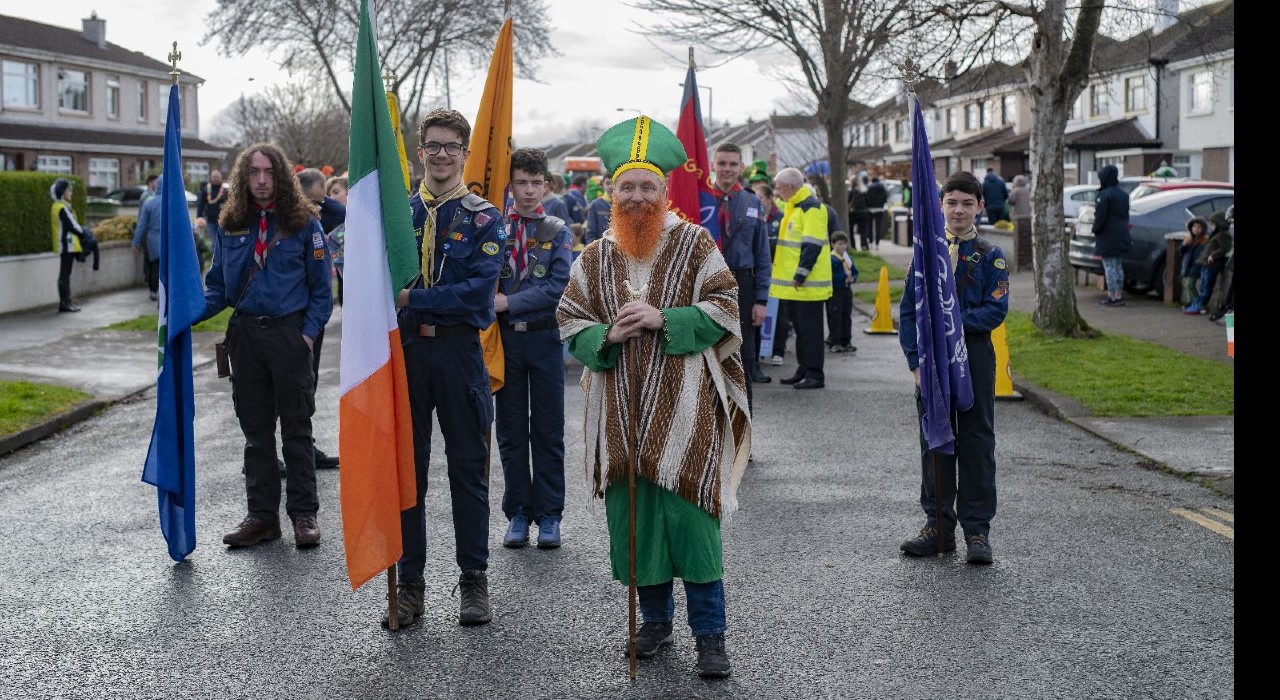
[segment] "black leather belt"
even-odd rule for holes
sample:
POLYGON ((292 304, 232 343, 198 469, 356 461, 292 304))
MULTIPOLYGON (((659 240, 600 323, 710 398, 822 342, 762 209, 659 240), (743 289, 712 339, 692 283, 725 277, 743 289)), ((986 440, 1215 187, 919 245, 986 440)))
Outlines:
POLYGON ((276 317, 266 316, 247 316, 234 312, 229 321, 230 325, 240 325, 253 328, 270 328, 296 324, 305 317, 305 309, 285 316, 276 317))
POLYGON ((466 324, 444 325, 419 324, 416 328, 418 336, 435 338, 464 336, 477 334, 478 330, 474 327, 466 324))
POLYGON ((754 267, 750 268, 745 268, 735 269, 731 270, 732 274, 737 278, 744 277, 754 278, 754 267))
POLYGON ((540 321, 507 323, 505 325, 511 330, 517 332, 525 332, 546 330, 558 328, 558 322, 554 319, 545 319, 540 321))

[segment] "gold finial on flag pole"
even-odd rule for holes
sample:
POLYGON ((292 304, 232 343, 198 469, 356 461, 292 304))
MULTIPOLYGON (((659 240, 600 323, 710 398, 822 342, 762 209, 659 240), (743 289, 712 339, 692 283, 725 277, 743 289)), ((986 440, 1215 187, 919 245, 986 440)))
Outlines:
POLYGON ((174 86, 178 84, 181 71, 178 70, 177 65, 178 61, 181 60, 182 56, 181 52, 177 49, 178 44, 175 40, 172 44, 172 50, 167 57, 171 64, 172 68, 170 72, 174 86))
POLYGON ((689 67, 696 71, 697 68, 694 56, 694 47, 690 46, 688 54, 689 56, 689 67))

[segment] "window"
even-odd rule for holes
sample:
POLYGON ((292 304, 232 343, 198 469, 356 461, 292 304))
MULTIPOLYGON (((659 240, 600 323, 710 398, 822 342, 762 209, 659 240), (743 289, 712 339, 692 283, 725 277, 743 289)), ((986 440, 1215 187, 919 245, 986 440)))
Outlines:
POLYGON ((145 81, 139 81, 138 90, 138 99, 137 103, 138 109, 138 121, 147 121, 148 117, 148 83, 145 81))
POLYGON ((1069 167, 1075 167, 1078 165, 1079 155, 1079 151, 1068 149, 1064 153, 1064 166, 1069 167))
POLYGON ((869 146, 873 145, 873 127, 869 124, 864 126, 864 138, 863 140, 865 145, 869 146))
POLYGON ((1145 111, 1147 108, 1146 76, 1138 76, 1125 79, 1125 112, 1132 112, 1145 111))
POLYGON ((1081 95, 1073 104, 1070 117, 1071 120, 1078 120, 1082 119, 1083 113, 1083 95, 1081 95))
POLYGON ((1015 122, 1017 114, 1017 96, 1010 94, 1002 97, 1002 104, 1001 125, 1008 125, 1015 122))
POLYGON ((159 113, 158 111, 159 120, 162 125, 167 123, 170 94, 168 90, 163 88, 158 89, 159 107, 159 113))
POLYGON ((210 170, 207 162, 189 162, 185 164, 185 174, 188 182, 196 183, 197 188, 200 183, 207 181, 210 170))
POLYGON ((3 75, 3 108, 39 109, 40 105, 39 100, 39 68, 37 64, 5 60, 2 67, 3 75))
POLYGON ((92 188, 101 187, 108 191, 117 189, 120 183, 119 172, 119 163, 118 159, 96 158, 89 158, 89 179, 88 186, 92 188))
POLYGON ((1191 155, 1174 155, 1171 160, 1171 165, 1177 172, 1178 177, 1191 178, 1191 155))
POLYGON ((956 130, 956 108, 948 108, 946 111, 946 125, 945 130, 947 134, 953 134, 956 130))
POLYGON ((1188 114, 1202 114, 1212 112, 1212 74, 1206 70, 1192 73, 1188 77, 1188 114))
POLYGON ((895 142, 904 142, 906 139, 906 135, 905 120, 897 120, 895 123, 895 142))
POLYGON ((988 166, 988 159, 984 158, 975 158, 971 160, 971 164, 970 171, 975 174, 980 173, 985 173, 988 166))
POLYGON ((107 114, 109 118, 118 119, 120 115, 120 81, 118 76, 109 76, 106 80, 107 114))
POLYGON ((994 102, 990 98, 981 102, 980 113, 980 127, 987 128, 993 126, 993 120, 994 102))
POLYGON ((1105 86, 1101 85, 1091 85, 1089 89, 1090 108, 1089 113, 1091 117, 1105 116, 1107 114, 1109 105, 1107 92, 1105 86))
POLYGON ((889 127, 888 123, 881 123, 881 145, 889 143, 889 127))
POLYGON ((979 121, 979 108, 977 103, 971 103, 966 106, 965 119, 965 130, 969 131, 977 128, 979 121))
POLYGON ((72 160, 70 156, 60 156, 38 155, 36 161, 36 170, 40 172, 63 174, 72 174, 72 160))
POLYGON ((84 71, 65 69, 61 69, 58 74, 59 78, 59 109, 66 111, 89 113, 89 74, 84 71))

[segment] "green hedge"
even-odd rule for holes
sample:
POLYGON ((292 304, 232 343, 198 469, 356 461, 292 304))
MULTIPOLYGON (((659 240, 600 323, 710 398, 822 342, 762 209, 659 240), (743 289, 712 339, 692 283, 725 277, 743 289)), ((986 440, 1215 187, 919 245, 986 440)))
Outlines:
POLYGON ((15 171, 0 172, 0 256, 18 255, 53 251, 50 215, 52 204, 49 191, 54 181, 61 176, 71 181, 74 187, 72 205, 77 221, 84 223, 86 210, 86 189, 81 179, 76 176, 37 172, 15 171))

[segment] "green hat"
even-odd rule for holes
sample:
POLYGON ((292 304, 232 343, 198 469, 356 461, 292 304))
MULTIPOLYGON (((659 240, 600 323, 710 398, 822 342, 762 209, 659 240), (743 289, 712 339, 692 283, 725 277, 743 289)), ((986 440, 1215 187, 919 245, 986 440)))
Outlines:
POLYGON ((663 177, 672 170, 685 164, 688 160, 688 156, 682 144, 673 132, 663 125, 646 116, 640 116, 617 124, 605 131, 596 142, 596 148, 613 179, 630 169, 642 168, 663 177))
POLYGON ((748 182, 753 184, 757 182, 765 182, 772 183, 773 177, 768 172, 768 163, 764 160, 755 160, 752 165, 748 178, 748 182))

